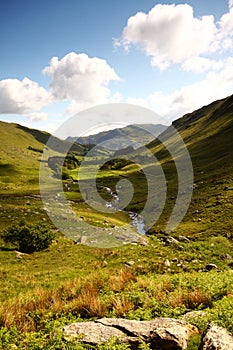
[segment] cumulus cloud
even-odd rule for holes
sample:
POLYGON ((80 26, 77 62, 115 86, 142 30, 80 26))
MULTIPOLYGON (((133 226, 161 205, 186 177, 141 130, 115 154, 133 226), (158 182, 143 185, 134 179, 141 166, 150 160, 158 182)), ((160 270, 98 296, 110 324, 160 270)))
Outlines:
POLYGON ((117 45, 121 44, 128 50, 131 45, 138 45, 142 47, 148 56, 150 56, 152 65, 158 67, 162 70, 167 68, 171 64, 181 63, 189 59, 211 51, 215 48, 213 44, 215 40, 215 36, 217 29, 212 15, 199 18, 194 17, 193 9, 189 4, 171 5, 164 5, 158 4, 151 9, 148 14, 140 12, 128 19, 127 25, 123 31, 122 38, 118 41, 117 45))
POLYGON ((233 0, 230 0, 228 1, 229 7, 230 10, 233 6, 233 0))
POLYGON ((113 69, 107 64, 106 60, 95 57, 90 59, 85 53, 79 54, 72 52, 64 56, 60 61, 57 56, 52 58, 49 65, 43 69, 43 74, 48 75, 51 79, 51 83, 50 85, 51 91, 56 100, 72 100, 72 103, 68 111, 72 111, 92 105, 99 104, 107 102, 110 95, 110 90, 108 86, 110 81, 119 80, 120 79, 113 69))
POLYGON ((23 114, 31 112, 40 109, 44 106, 51 102, 52 99, 50 94, 47 90, 40 86, 36 83, 25 77, 22 81, 15 79, 8 79, 0 81, 0 113, 13 114, 23 114))

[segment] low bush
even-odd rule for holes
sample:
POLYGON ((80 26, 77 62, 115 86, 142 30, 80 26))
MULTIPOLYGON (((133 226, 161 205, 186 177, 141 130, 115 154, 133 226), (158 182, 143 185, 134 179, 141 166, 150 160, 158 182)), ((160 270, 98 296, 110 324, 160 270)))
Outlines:
POLYGON ((32 253, 35 251, 40 251, 45 249, 49 247, 56 235, 44 224, 39 223, 35 225, 29 224, 24 223, 22 220, 19 224, 13 225, 9 228, 3 232, 1 236, 5 243, 10 243, 16 246, 21 252, 26 253, 32 253))

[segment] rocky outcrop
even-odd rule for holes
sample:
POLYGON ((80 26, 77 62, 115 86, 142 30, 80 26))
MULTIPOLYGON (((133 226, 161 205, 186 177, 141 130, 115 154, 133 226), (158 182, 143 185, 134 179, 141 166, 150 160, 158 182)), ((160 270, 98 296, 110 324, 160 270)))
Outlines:
POLYGON ((204 337, 202 341, 202 343, 201 350, 233 350, 233 336, 223 328, 215 325, 214 324, 210 324, 204 337))
POLYGON ((198 333, 197 328, 184 321, 167 318, 159 318, 148 321, 140 321, 121 319, 102 318, 96 321, 76 323, 66 326, 63 330, 66 337, 73 337, 82 336, 82 342, 88 344, 94 345, 106 342, 112 337, 117 337, 120 341, 129 343, 134 350, 138 349, 140 339, 149 344, 151 349, 160 350, 179 350, 186 349, 191 336, 198 333))

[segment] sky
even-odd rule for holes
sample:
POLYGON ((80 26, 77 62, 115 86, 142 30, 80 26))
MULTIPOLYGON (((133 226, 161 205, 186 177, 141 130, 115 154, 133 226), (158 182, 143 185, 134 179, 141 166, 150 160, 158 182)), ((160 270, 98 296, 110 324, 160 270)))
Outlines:
POLYGON ((32 128, 44 130, 52 133, 70 117, 91 107, 112 103, 126 103, 145 107, 161 115, 167 124, 185 114, 214 101, 233 94, 233 0, 192 0, 183 1, 127 0, 9 0, 0 2, 0 120, 24 125, 32 128))

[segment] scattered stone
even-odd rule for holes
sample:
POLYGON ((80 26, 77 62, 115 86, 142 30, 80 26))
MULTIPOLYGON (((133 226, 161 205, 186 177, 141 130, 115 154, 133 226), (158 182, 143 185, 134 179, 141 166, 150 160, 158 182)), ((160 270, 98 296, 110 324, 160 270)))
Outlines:
POLYGON ((129 261, 125 263, 125 267, 130 267, 134 265, 135 263, 133 260, 131 261, 129 261))
POLYGON ((224 255, 223 253, 220 257, 221 260, 229 260, 227 261, 231 260, 232 260, 232 259, 231 255, 230 255, 226 253, 224 255))
POLYGON ((82 244, 86 244, 87 240, 87 236, 82 236, 80 239, 80 243, 82 244))
POLYGON ((167 259, 166 259, 164 263, 165 268, 166 267, 170 267, 171 265, 170 261, 167 259))
POLYGON ((190 241, 187 237, 183 236, 179 236, 179 241, 186 243, 190 243, 190 241))
POLYGON ((174 258, 173 257, 172 262, 178 262, 178 258, 174 258))
POLYGON ((143 246, 148 246, 149 244, 147 240, 143 239, 141 240, 137 243, 141 243, 139 244, 143 246))
POLYGON ((178 320, 169 318, 159 318, 148 321, 140 321, 121 319, 102 318, 96 321, 76 323, 63 327, 63 331, 66 337, 77 337, 83 334, 82 342, 87 344, 94 345, 106 342, 113 336, 120 338, 120 341, 129 343, 132 349, 138 350, 140 339, 151 345, 151 349, 160 350, 158 349, 169 350, 178 350, 187 349, 188 344, 190 337, 194 334, 198 334, 197 328, 182 320, 178 320))
POLYGON ((199 262, 198 261, 197 259, 193 259, 195 260, 191 260, 193 261, 191 262, 195 264, 199 262))
POLYGON ((210 270, 218 269, 217 265, 210 263, 206 265, 205 268, 207 271, 212 271, 210 270))
POLYGON ((201 350, 233 350, 233 337, 226 329, 217 326, 212 323, 213 324, 210 324, 204 337, 202 341, 201 348, 201 350))
POLYGON ((162 237, 161 240, 165 245, 179 245, 179 241, 172 237, 173 236, 170 236, 166 237, 162 237))

